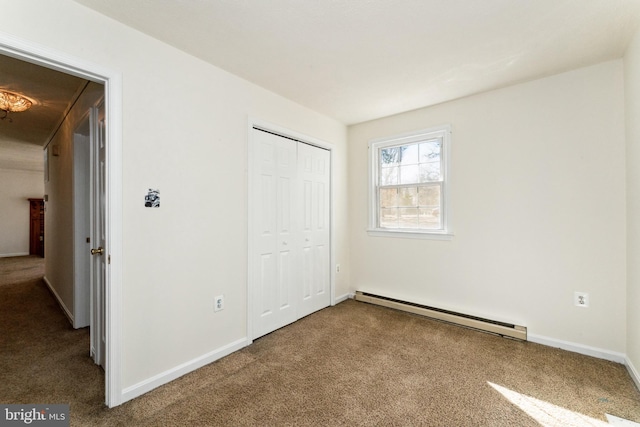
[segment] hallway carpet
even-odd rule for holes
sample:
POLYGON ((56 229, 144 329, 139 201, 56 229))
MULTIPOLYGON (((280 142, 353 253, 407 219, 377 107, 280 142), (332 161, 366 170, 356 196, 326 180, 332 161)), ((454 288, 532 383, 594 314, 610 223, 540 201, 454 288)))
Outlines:
POLYGON ((89 330, 73 330, 41 279, 42 271, 33 265, 35 258, 0 260, 0 403, 71 403, 71 426, 486 426, 606 426, 605 412, 640 423, 640 394, 623 365, 526 342, 515 341, 351 300, 320 311, 255 341, 252 345, 111 410, 103 406, 103 372, 89 359, 89 330))

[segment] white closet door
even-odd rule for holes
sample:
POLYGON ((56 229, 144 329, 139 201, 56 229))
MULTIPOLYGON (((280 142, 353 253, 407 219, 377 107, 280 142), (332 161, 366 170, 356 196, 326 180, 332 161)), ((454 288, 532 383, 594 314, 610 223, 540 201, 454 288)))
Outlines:
POLYGON ((298 146, 298 173, 301 243, 300 255, 302 292, 298 314, 300 318, 326 307, 330 305, 330 152, 324 149, 301 143, 298 146))
POLYGON ((255 247, 253 265, 254 270, 253 275, 254 339, 297 320, 297 311, 299 295, 299 275, 295 258, 297 254, 297 215, 296 208, 297 142, 254 129, 254 154, 255 163, 253 189, 253 216, 255 247))

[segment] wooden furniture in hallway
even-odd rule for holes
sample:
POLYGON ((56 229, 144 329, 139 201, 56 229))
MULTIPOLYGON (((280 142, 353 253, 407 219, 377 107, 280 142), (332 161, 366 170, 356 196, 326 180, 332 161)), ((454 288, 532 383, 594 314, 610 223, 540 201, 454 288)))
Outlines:
POLYGON ((30 206, 30 215, 29 254, 44 257, 44 228, 45 224, 44 219, 45 212, 44 207, 44 199, 29 198, 30 206))

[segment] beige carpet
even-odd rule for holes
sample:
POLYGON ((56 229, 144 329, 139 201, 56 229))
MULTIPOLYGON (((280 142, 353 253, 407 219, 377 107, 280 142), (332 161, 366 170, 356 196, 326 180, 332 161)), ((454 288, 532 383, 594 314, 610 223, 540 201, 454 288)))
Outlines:
POLYGON ((103 373, 88 359, 88 330, 74 331, 38 276, 14 282, 5 278, 21 276, 10 269, 33 270, 13 261, 0 258, 0 403, 70 403, 72 425, 173 426, 254 426, 409 425, 440 426, 565 426, 606 425, 605 413, 640 422, 640 396, 624 366, 531 343, 510 340, 351 300, 321 311, 262 338, 246 348, 112 410, 103 407, 103 373))

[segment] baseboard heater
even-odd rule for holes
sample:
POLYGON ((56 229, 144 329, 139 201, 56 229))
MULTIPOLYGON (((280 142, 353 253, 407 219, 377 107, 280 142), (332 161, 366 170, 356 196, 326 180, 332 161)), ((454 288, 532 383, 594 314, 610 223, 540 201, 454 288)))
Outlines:
POLYGON ((355 300, 408 312, 443 321, 466 327, 497 334, 502 336, 527 341, 527 327, 482 318, 418 304, 372 294, 356 291, 355 300))

